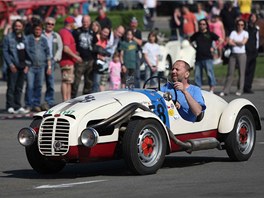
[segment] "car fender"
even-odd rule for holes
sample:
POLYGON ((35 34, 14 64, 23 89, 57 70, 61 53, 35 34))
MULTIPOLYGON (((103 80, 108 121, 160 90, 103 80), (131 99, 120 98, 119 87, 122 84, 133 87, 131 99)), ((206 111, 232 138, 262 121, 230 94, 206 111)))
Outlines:
POLYGON ((166 128, 166 126, 158 116, 152 112, 144 111, 139 111, 141 112, 136 112, 136 113, 132 115, 132 119, 138 117, 145 119, 147 119, 151 118, 157 120, 161 125, 163 127, 166 134, 168 145, 171 150, 171 145, 169 136, 168 132, 166 128))
POLYGON ((39 118, 39 117, 43 118, 44 114, 45 116, 46 111, 40 111, 42 112, 35 113, 33 116, 33 118, 39 118))
POLYGON ((259 130, 261 129, 260 120, 259 114, 256 108, 249 100, 241 98, 231 101, 223 112, 221 116, 218 128, 219 133, 228 133, 232 131, 234 127, 237 116, 241 109, 246 108, 251 111, 252 114, 254 118, 256 125, 256 129, 259 130))

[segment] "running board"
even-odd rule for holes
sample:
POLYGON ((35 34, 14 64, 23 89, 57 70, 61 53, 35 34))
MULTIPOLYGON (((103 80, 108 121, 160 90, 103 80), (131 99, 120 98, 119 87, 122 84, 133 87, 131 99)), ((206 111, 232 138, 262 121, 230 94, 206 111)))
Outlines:
POLYGON ((212 149, 216 148, 221 149, 221 145, 219 141, 215 138, 211 137, 211 138, 192 139, 186 141, 186 143, 190 143, 191 144, 191 148, 187 149, 186 152, 191 153, 193 151, 205 150, 212 149))

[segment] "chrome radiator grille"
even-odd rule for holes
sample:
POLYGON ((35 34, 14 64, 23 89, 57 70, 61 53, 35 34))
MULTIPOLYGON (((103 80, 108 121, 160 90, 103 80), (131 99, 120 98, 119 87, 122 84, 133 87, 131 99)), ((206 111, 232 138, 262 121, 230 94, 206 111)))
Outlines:
POLYGON ((42 154, 46 156, 57 156, 64 155, 68 152, 69 146, 69 134, 70 126, 69 122, 65 119, 59 118, 47 118, 41 125, 38 138, 39 142, 39 149, 42 154))

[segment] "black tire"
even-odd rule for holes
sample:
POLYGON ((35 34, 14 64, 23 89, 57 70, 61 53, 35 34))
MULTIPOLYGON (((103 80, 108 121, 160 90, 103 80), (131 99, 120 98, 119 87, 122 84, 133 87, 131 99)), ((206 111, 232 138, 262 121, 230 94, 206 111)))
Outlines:
MULTIPOLYGON (((28 161, 32 168, 37 172, 41 174, 52 174, 56 173, 60 171, 65 167, 66 163, 63 161, 51 160, 47 158, 44 157, 39 151, 37 143, 38 142, 37 140, 34 144, 28 147, 26 147, 26 153, 28 161)), ((33 121, 30 126, 32 128, 39 128, 41 121, 41 119, 39 118, 34 120, 33 121)))
POLYGON ((125 134, 123 140, 123 153, 125 161, 131 171, 135 174, 141 175, 152 174, 156 173, 157 171, 162 165, 164 161, 166 152, 167 145, 166 136, 164 130, 158 121, 151 119, 146 119, 144 120, 133 120, 129 123, 125 134), (145 149, 142 148, 145 147, 145 149))
POLYGON ((256 138, 256 130, 255 123, 253 117, 251 113, 248 109, 242 109, 237 116, 234 128, 227 136, 225 143, 227 153, 230 159, 234 161, 246 161, 249 159, 253 152, 255 144, 256 138))

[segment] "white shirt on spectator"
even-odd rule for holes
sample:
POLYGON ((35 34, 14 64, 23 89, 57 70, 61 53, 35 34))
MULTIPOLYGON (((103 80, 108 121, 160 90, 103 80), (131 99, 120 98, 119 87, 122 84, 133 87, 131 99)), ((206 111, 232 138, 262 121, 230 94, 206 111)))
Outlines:
MULTIPOLYGON (((248 38, 249 36, 247 31, 243 30, 242 32, 238 34, 238 32, 236 31, 232 31, 230 35, 230 39, 231 39, 235 42, 241 42, 245 39, 243 38, 248 38)), ((233 46, 232 49, 232 53, 236 53, 238 54, 242 53, 246 53, 245 49, 245 45, 241 46, 233 46)))
POLYGON ((152 66, 157 66, 156 63, 157 65, 157 60, 160 53, 159 45, 156 43, 151 43, 147 42, 143 47, 143 54, 146 54, 150 62, 151 65, 152 63, 152 66))

